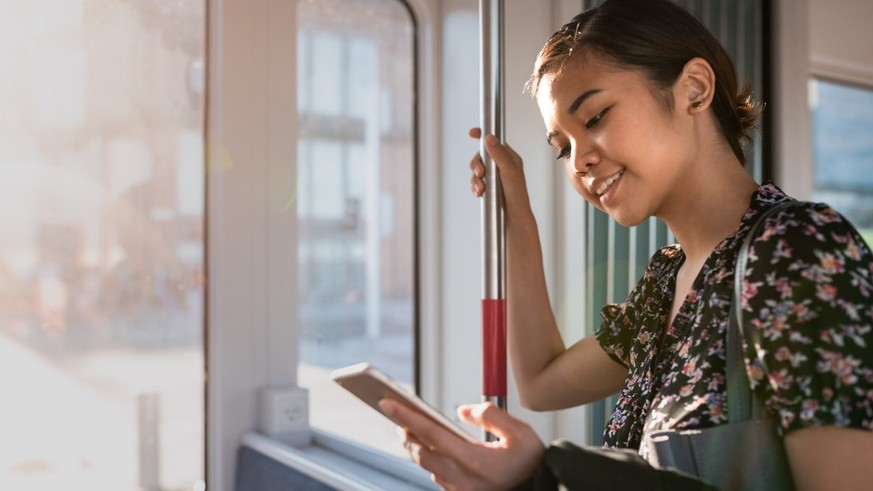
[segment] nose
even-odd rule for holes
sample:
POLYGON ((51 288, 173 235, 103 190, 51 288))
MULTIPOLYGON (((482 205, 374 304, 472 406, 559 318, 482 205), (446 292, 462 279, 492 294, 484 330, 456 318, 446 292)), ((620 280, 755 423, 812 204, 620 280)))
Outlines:
POLYGON ((575 173, 580 174, 588 173, 592 167, 598 164, 600 160, 599 154, 594 147, 589 145, 585 146, 579 145, 573 149, 572 163, 575 173))

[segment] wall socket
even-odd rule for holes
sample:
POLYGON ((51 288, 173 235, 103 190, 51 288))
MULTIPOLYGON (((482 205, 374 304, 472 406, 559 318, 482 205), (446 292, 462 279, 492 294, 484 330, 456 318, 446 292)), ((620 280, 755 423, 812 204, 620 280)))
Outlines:
POLYGON ((260 389, 258 398, 259 408, 259 432, 293 446, 304 446, 309 444, 311 440, 308 419, 308 390, 300 387, 266 387, 260 389))

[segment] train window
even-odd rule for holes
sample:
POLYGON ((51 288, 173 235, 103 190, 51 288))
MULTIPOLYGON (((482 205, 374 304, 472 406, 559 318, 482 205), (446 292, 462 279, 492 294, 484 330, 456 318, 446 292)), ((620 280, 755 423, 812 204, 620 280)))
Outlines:
POLYGON ((813 199, 827 202, 847 216, 861 232, 868 244, 873 244, 873 142, 869 139, 873 131, 873 89, 841 84, 821 79, 812 79, 810 86, 810 102, 812 119, 814 171, 814 186, 813 199))
POLYGON ((3 390, 0 424, 0 489, 204 489, 203 268, 204 248, 203 79, 205 2, 71 1, 4 2, 0 25, 0 221, 0 386, 3 390))
POLYGON ((373 363, 410 387, 415 383, 415 176, 416 172, 414 102, 414 22, 407 7, 399 0, 299 0, 298 5, 297 95, 299 116, 298 155, 298 240, 300 352, 298 384, 310 390, 310 424, 391 453, 402 453, 391 424, 330 381, 329 374, 335 368, 362 361, 373 363))

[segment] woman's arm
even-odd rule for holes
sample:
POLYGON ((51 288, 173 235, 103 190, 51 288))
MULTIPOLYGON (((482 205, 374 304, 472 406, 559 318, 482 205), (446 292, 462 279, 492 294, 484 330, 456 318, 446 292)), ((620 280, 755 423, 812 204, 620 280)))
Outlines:
POLYGON ((797 491, 822 491, 835 490, 848 491, 873 489, 873 432, 858 429, 833 426, 822 426, 796 430, 787 434, 784 440, 797 491))
MULTIPOLYGON (((486 139, 486 149, 499 168, 506 205, 505 223, 507 264, 507 331, 509 356, 522 405, 535 410, 550 410, 566 408, 600 399, 619 390, 627 375, 627 370, 608 356, 593 337, 584 339, 567 350, 560 334, 550 305, 543 267, 542 251, 536 221, 531 209, 524 178, 522 159, 508 146, 489 135, 486 139)), ((477 154, 471 162, 473 192, 480 195, 484 189, 483 177, 485 170, 477 154)), ((478 128, 470 131, 470 136, 478 138, 480 134, 478 128)))

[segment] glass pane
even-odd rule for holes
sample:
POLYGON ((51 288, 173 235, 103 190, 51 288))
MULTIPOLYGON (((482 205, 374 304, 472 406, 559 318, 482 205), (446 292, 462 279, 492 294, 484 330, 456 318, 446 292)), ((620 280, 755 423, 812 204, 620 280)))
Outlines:
POLYGON ((813 199, 827 202, 849 218, 862 234, 869 245, 873 243, 873 138, 873 89, 846 85, 820 80, 813 80, 810 87, 815 171, 815 182, 813 199))
POLYGON ((3 391, 0 424, 0 489, 161 489, 204 490, 203 227, 203 67, 205 2, 89 0, 0 0, 0 173, 0 333, 0 385, 3 391))
POLYGON ((298 83, 300 130, 298 137, 299 256, 301 359, 298 374, 300 385, 309 388, 311 400, 310 418, 312 425, 397 455, 405 455, 397 440, 392 424, 329 380, 331 370, 364 360, 378 366, 396 379, 412 387, 414 380, 414 134, 413 121, 414 29, 409 12, 399 0, 299 0, 298 83))

